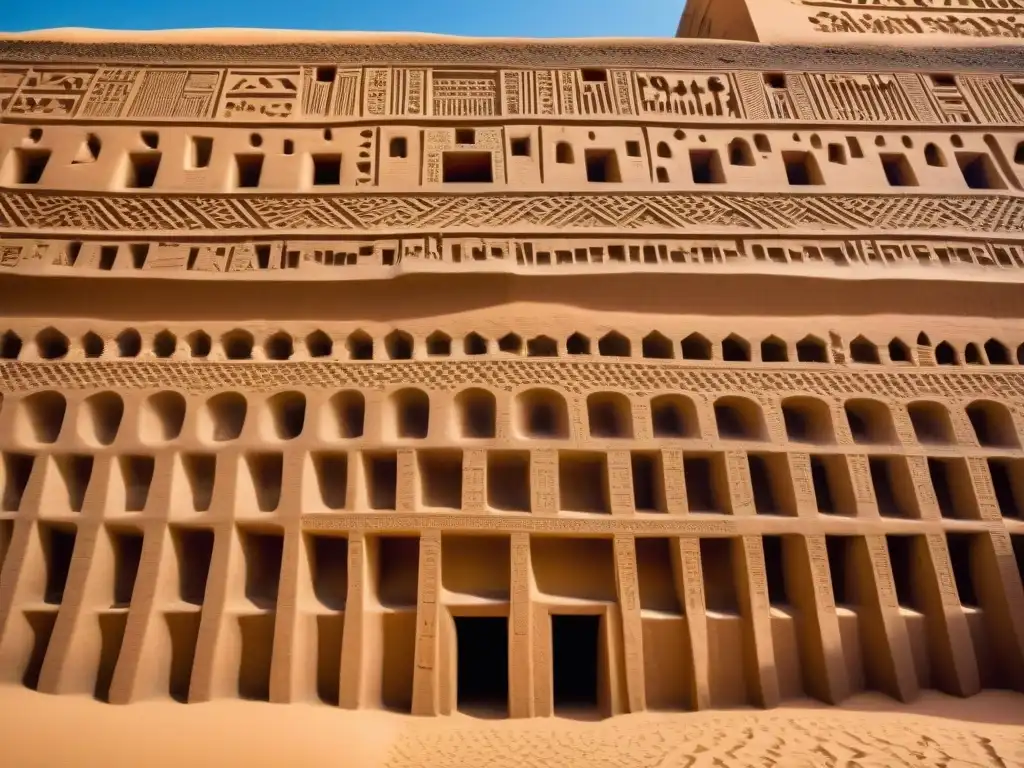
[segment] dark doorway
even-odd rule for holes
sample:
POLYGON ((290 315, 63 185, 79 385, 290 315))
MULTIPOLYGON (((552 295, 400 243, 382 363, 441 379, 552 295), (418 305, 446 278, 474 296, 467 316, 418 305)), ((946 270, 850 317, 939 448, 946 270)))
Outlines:
POLYGON ((508 622, 506 617, 455 617, 457 644, 457 687, 458 709, 474 714, 508 715, 508 622))
POLYGON ((566 709, 577 711, 585 709, 596 709, 598 705, 598 646, 600 615, 552 615, 552 626, 554 701, 555 710, 566 709))

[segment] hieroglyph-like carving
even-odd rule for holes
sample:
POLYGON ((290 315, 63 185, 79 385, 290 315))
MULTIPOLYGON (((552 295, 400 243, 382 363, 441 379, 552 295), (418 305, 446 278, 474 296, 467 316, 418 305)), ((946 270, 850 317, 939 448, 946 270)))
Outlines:
POLYGON ((1024 22, 1011 15, 978 16, 974 15, 917 16, 908 14, 901 16, 882 16, 865 13, 855 14, 845 11, 835 13, 823 11, 808 18, 815 31, 829 33, 868 33, 894 35, 935 34, 947 34, 977 37, 990 37, 1020 39, 1024 37, 1024 22))

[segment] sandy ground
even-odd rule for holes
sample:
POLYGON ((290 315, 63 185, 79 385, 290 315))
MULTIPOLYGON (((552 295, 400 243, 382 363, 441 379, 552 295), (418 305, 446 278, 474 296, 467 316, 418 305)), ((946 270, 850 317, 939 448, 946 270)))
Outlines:
POLYGON ((0 690, 0 764, 6 768, 69 766, 123 767, 222 766, 343 766, 347 768, 659 768, 757 766, 841 766, 851 768, 1024 766, 1024 695, 990 690, 966 701, 928 691, 911 707, 872 694, 855 697, 840 709, 803 701, 771 711, 747 710, 629 715, 594 723, 561 718, 513 721, 477 719, 463 715, 444 718, 415 718, 380 712, 349 712, 318 705, 275 705, 226 700, 195 706, 155 700, 117 708, 82 697, 44 695, 18 688, 0 690))

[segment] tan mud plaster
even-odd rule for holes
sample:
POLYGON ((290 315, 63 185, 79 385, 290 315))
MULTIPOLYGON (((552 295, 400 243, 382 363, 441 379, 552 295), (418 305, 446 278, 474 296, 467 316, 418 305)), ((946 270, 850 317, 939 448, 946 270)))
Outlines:
POLYGON ((955 695, 961 721, 1024 707, 1024 373, 1024 78, 1012 5, 774 0, 738 14, 739 2, 690 3, 680 34, 751 41, 486 42, 424 37, 302 37, 263 47, 256 33, 195 31, 125 41, 98 33, 50 32, 0 43, 0 697, 36 701, 25 689, 116 703, 211 702, 210 718, 228 718, 238 699, 439 716, 612 718, 604 724, 423 725, 370 712, 334 712, 341 723, 397 723, 389 765, 462 765, 450 742, 480 763, 507 760, 521 741, 525 766, 564 761, 558 750, 579 740, 612 755, 623 740, 640 745, 614 765, 652 765, 664 738, 687 744, 733 739, 727 760, 758 751, 795 766, 838 721, 829 765, 860 749, 891 765, 955 759, 1013 763, 1019 733, 965 725, 921 746, 908 711, 955 695), (769 6, 782 18, 874 17, 799 29, 805 50, 829 46, 813 68, 761 30, 769 6), (794 727, 789 714, 729 716, 713 710, 805 706, 824 706, 785 743, 760 731, 794 727), (886 703, 886 722, 839 710, 886 703), (895 49, 908 38, 928 38, 928 48, 895 49), (988 47, 963 47, 968 26, 988 47))

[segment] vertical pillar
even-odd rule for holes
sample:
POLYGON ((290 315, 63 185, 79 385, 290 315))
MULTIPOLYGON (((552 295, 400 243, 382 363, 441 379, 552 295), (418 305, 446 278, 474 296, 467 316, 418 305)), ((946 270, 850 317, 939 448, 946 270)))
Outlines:
POLYGON ((206 590, 200 621, 188 698, 189 703, 209 701, 213 695, 217 644, 221 637, 225 614, 232 553, 234 549, 233 505, 237 487, 239 455, 221 452, 218 456, 214 486, 214 496, 211 501, 210 514, 214 536, 214 543, 206 590))
POLYGON ((616 568, 616 581, 618 602, 622 622, 624 661, 626 677, 626 698, 629 712, 639 712, 646 709, 644 669, 643 634, 634 536, 628 535, 616 535, 613 542, 616 568))
POLYGON ((933 668, 941 685, 946 692, 961 696, 971 696, 980 690, 979 674, 967 619, 961 607, 944 536, 940 532, 920 537, 914 542, 915 566, 914 573, 928 628, 929 646, 933 661, 933 668))
POLYGON ((347 573, 348 577, 340 666, 339 705, 346 709, 358 709, 362 703, 365 633, 365 610, 367 574, 366 543, 364 533, 354 531, 349 533, 347 573))
POLYGON ((982 457, 969 457, 967 461, 970 479, 981 519, 991 523, 1002 524, 1002 515, 995 494, 986 460, 982 457))
POLYGON ((559 503, 558 452, 553 449, 540 449, 531 451, 530 460, 530 473, 531 507, 533 515, 553 515, 558 513, 559 503))
POLYGON ((936 496, 933 488, 927 463, 927 457, 922 455, 908 455, 906 459, 914 490, 917 507, 922 520, 939 520, 941 516, 936 496))
POLYGON ((682 450, 673 448, 666 448, 661 450, 661 460, 666 510, 668 514, 683 515, 688 513, 684 467, 682 450))
POLYGON ((153 631, 154 617, 158 612, 155 603, 162 558, 169 539, 167 525, 170 509, 175 456, 171 451, 156 456, 153 478, 146 510, 151 519, 144 525, 144 540, 120 653, 110 686, 109 699, 111 703, 129 703, 138 697, 139 673, 147 633, 153 631))
MULTIPOLYGON (((73 554, 60 606, 38 680, 38 691, 46 693, 91 693, 87 686, 91 671, 84 670, 81 663, 69 663, 69 659, 76 651, 75 638, 83 622, 97 617, 85 617, 87 594, 90 571, 93 567, 99 538, 103 533, 103 519, 114 458, 108 455, 94 457, 92 470, 79 515, 75 523, 76 533, 73 554)), ((60 472, 55 463, 49 467, 49 472, 60 472)))
POLYGON ((816 517, 818 513, 811 471, 809 453, 788 453, 788 461, 794 494, 794 498, 797 517, 816 517))
POLYGON ((606 453, 607 469, 608 497, 611 514, 615 516, 631 515, 635 513, 635 507, 632 488, 632 471, 630 453, 625 450, 611 450, 606 453))
POLYGON ((641 400, 633 400, 631 404, 631 408, 634 439, 638 441, 646 441, 652 439, 653 435, 650 408, 649 402, 645 399, 641 400))
POLYGON ((861 538, 855 536, 849 566, 855 576, 853 598, 857 605, 866 676, 870 684, 902 702, 908 702, 917 697, 919 690, 909 637, 904 619, 900 612, 885 537, 879 533, 861 538))
POLYGON ((827 703, 840 704, 849 694, 849 684, 843 651, 839 624, 832 590, 827 551, 824 536, 818 533, 805 536, 787 536, 784 540, 786 579, 790 594, 798 609, 805 684, 813 696, 827 703))
POLYGON ((438 668, 439 656, 438 641, 439 609, 438 597, 441 563, 441 544, 439 531, 424 531, 421 535, 420 542, 414 672, 413 683, 412 715, 439 715, 439 693, 438 668))
POLYGON ((857 517, 879 518, 880 514, 874 490, 867 456, 862 454, 849 454, 846 458, 855 504, 855 513, 857 517))
POLYGON ((775 665, 767 581, 761 536, 747 535, 732 541, 734 556, 734 572, 744 625, 746 666, 749 689, 753 691, 759 705, 766 708, 776 707, 780 699, 778 679, 775 665))
POLYGON ((486 451, 477 449, 463 452, 462 483, 462 511, 466 513, 479 514, 484 513, 486 509, 486 451))
POLYGON ((417 502, 416 486, 417 482, 416 459, 415 451, 411 449, 402 449, 397 451, 396 460, 397 464, 396 471, 396 511, 400 513, 410 513, 415 511, 417 502))
POLYGON ((677 538, 673 553, 673 562, 678 564, 675 575, 679 594, 683 595, 686 625, 691 653, 690 666, 691 675, 690 696, 690 708, 700 711, 710 707, 708 634, 703 577, 699 545, 700 541, 697 537, 677 538))
POLYGON ((274 703, 288 703, 295 700, 297 676, 295 667, 299 660, 296 656, 295 649, 299 618, 298 607, 300 560, 303 556, 301 521, 300 517, 303 463, 303 453, 286 451, 283 458, 282 495, 278 508, 280 521, 283 526, 283 546, 275 620, 269 691, 269 700, 274 703))
POLYGON ((975 548, 972 558, 972 575, 985 618, 990 641, 997 652, 1000 662, 1000 674, 1006 674, 1017 691, 1024 691, 1024 593, 1009 534, 1001 526, 977 537, 981 540, 975 548))
POLYGON ((533 684, 533 648, 531 628, 533 624, 533 604, 531 590, 531 557, 529 533, 512 533, 511 538, 511 568, 509 654, 509 716, 513 718, 531 717, 534 713, 533 684))
POLYGON ((730 451, 725 454, 725 459, 732 514, 738 516, 748 516, 756 514, 752 486, 746 452, 740 451, 730 451))

